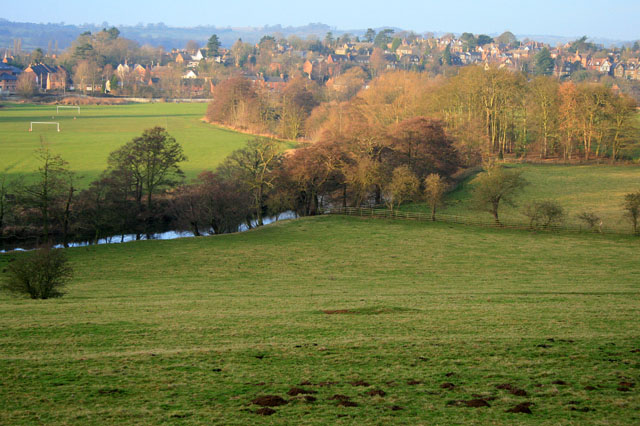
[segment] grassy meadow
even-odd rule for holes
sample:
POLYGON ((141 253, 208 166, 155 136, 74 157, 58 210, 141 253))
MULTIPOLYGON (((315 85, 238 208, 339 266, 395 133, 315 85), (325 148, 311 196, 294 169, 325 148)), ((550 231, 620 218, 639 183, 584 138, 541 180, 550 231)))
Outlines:
MULTIPOLYGON (((319 217, 282 222, 245 233, 168 241, 148 241, 67 250, 76 273, 63 299, 39 301, 17 299, 0 292, 0 424, 433 424, 640 424, 640 239, 624 236, 537 234, 523 231, 486 229, 436 223, 374 220, 340 217, 319 217), (260 407, 251 401, 271 394, 288 401, 267 418, 255 413, 260 407), (525 401, 532 414, 506 412, 525 401)), ((16 255, 0 255, 0 270, 16 255)))
MULTIPOLYGON (((499 212, 502 220, 519 223, 528 223, 528 219, 523 213, 523 208, 527 203, 549 199, 557 201, 566 211, 565 223, 572 225, 585 225, 576 216, 585 211, 593 211, 603 219, 603 230, 609 230, 631 232, 631 224, 624 218, 622 206, 625 193, 640 191, 640 166, 636 165, 619 166, 603 165, 550 165, 514 164, 507 166, 522 170, 522 176, 528 181, 528 185, 515 197, 516 205, 510 206, 502 203, 499 212)), ((472 200, 473 176, 465 181, 454 191, 447 196, 447 205, 438 211, 445 214, 480 217, 490 222, 494 219, 489 212, 475 210, 472 200)), ((402 206, 404 210, 430 212, 430 208, 423 203, 402 206)))
POLYGON ((5 104, 0 109, 0 172, 5 173, 10 177, 27 176, 33 173, 39 165, 33 151, 39 148, 42 140, 49 144, 51 150, 69 162, 69 168, 79 174, 82 182, 88 183, 97 177, 105 168, 109 153, 123 145, 134 137, 141 135, 144 129, 162 125, 182 146, 189 160, 181 166, 189 179, 204 170, 213 168, 234 150, 242 147, 253 136, 222 129, 201 121, 208 105, 199 103, 188 104, 156 103, 154 104, 98 105, 81 106, 80 114, 74 109, 63 109, 57 114, 55 105, 5 104), (61 132, 57 132, 55 126, 34 125, 34 132, 28 132, 30 121, 59 121, 61 132))

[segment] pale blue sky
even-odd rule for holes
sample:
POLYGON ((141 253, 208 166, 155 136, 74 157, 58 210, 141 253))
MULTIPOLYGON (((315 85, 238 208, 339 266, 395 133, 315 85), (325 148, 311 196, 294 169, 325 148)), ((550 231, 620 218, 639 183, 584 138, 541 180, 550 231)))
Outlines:
POLYGON ((370 27, 394 26, 419 32, 434 31, 493 33, 509 30, 517 34, 538 34, 568 36, 587 35, 591 37, 631 40, 640 39, 640 0, 579 1, 539 0, 524 2, 497 0, 400 1, 324 0, 320 1, 288 0, 273 1, 205 0, 165 1, 131 0, 110 0, 96 3, 85 0, 32 0, 24 3, 13 1, 7 2, 0 16, 8 20, 26 22, 62 22, 75 24, 108 22, 113 25, 163 22, 168 25, 179 26, 213 25, 218 26, 258 26, 279 24, 296 26, 314 22, 321 22, 340 29, 358 29, 370 27))

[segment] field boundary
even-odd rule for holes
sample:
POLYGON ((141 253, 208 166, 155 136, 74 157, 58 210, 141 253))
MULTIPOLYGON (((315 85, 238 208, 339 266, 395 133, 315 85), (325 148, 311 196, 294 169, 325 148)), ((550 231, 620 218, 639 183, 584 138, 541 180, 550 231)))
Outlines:
POLYGON ((545 227, 533 227, 528 224, 506 220, 502 220, 498 223, 494 221, 481 218, 443 214, 437 214, 434 221, 429 213, 392 210, 384 208, 344 207, 337 207, 324 209, 323 214, 365 217, 379 219, 412 220, 429 222, 436 222, 502 229, 511 229, 535 231, 584 233, 597 234, 622 235, 634 235, 631 231, 627 232, 615 229, 599 229, 593 230, 583 226, 571 224, 556 225, 552 225, 545 227))

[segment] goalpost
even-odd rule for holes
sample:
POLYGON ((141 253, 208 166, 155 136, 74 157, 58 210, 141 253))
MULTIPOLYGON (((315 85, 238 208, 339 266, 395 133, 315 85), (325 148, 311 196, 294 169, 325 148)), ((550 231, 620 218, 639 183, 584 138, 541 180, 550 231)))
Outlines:
POLYGON ((52 125, 56 125, 57 127, 57 132, 60 132, 59 122, 30 122, 30 125, 29 132, 32 132, 33 130, 33 125, 35 124, 52 125))
POLYGON ((57 105, 56 114, 60 114, 59 113, 60 108, 67 109, 71 108, 75 108, 77 109, 77 113, 80 114, 80 106, 69 106, 57 105))

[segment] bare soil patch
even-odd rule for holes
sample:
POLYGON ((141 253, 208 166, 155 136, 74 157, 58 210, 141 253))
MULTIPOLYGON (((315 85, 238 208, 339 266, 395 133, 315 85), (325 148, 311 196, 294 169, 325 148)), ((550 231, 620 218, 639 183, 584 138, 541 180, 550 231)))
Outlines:
POLYGON ((296 387, 292 387, 287 393, 287 395, 291 396, 295 396, 303 394, 303 395, 308 394, 314 394, 318 392, 314 390, 309 390, 296 387))
POLYGON ((281 397, 276 395, 265 395, 257 398, 251 401, 253 405, 254 404, 259 405, 263 407, 272 407, 284 405, 289 403, 281 397))
POLYGON ((372 396, 378 396, 382 397, 386 396, 386 392, 382 390, 371 390, 367 392, 367 395, 372 396))
POLYGON ((368 387, 371 385, 367 382, 362 380, 357 380, 359 381, 350 382, 351 385, 354 386, 368 387))
POLYGON ((455 385, 453 383, 447 382, 440 385, 440 388, 445 389, 454 389, 455 387, 455 385))
POLYGON ((520 396, 524 397, 528 396, 528 394, 525 390, 517 388, 517 387, 511 384, 507 383, 503 384, 500 384, 496 386, 497 389, 506 390, 512 394, 516 396, 520 396))
POLYGON ((530 408, 533 404, 529 402, 524 402, 517 405, 510 409, 506 410, 506 412, 511 413, 517 413, 532 414, 532 412, 530 408))
POLYGON ((268 407, 264 407, 255 411, 256 414, 265 416, 269 416, 276 413, 276 410, 274 410, 268 407))

